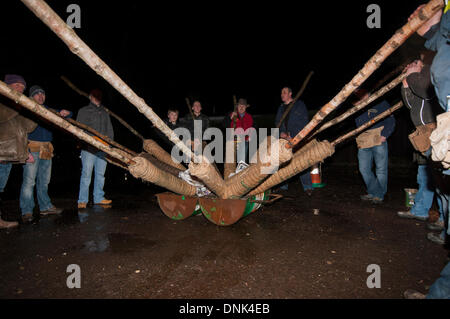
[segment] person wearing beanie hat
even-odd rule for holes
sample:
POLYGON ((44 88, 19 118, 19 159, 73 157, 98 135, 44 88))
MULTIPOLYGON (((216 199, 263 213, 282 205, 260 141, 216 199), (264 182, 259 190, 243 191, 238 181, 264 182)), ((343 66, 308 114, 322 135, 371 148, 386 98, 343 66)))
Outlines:
MULTIPOLYGON (((53 146, 52 144, 53 136, 52 132, 42 125, 38 125, 37 128, 28 134, 28 147, 33 157, 34 161, 26 163, 23 167, 23 178, 20 195, 20 206, 22 214, 22 220, 26 222, 32 220, 33 216, 33 210, 35 205, 34 194, 34 189, 36 185, 37 198, 41 216, 53 214, 60 214, 63 209, 56 208, 52 203, 48 193, 48 187, 51 177, 51 172, 53 152, 53 146)), ((33 85, 29 91, 29 95, 34 101, 48 109, 48 107, 44 104, 46 97, 44 89, 37 85, 33 85)), ((62 117, 71 117, 72 113, 64 109, 62 110, 57 110, 62 117)))
MULTIPOLYGON (((105 159, 105 153, 89 146, 81 150, 82 171, 80 179, 80 183, 78 205, 78 209, 85 209, 89 200, 89 188, 91 181, 93 169, 95 173, 93 195, 94 204, 107 207, 113 202, 105 198, 103 189, 105 181, 104 175, 106 170, 107 163, 105 159)), ((106 110, 101 106, 102 98, 102 93, 98 88, 91 91, 89 96, 90 104, 80 109, 77 117, 77 121, 90 127, 113 140, 114 133, 110 117, 106 110)))
POLYGON ((37 85, 33 85, 29 90, 29 97, 33 98, 33 96, 39 93, 42 93, 45 97, 45 92, 41 87, 37 85))
POLYGON ((8 74, 6 75, 5 76, 5 80, 4 82, 11 87, 15 88, 16 85, 21 84, 23 87, 23 89, 19 90, 17 90, 18 92, 23 93, 26 87, 26 83, 23 77, 19 75, 13 74, 8 74))
MULTIPOLYGON (((6 186, 13 163, 23 163, 30 159, 27 147, 27 134, 36 128, 36 123, 22 116, 17 112, 13 101, 2 97, 0 103, 0 141, 2 145, 0 149, 0 197, 2 195, 6 186)), ((7 74, 4 79, 6 84, 12 89, 22 94, 26 87, 26 82, 22 76, 13 74, 7 74)), ((6 221, 1 218, 1 209, 0 211, 0 229, 5 228, 9 228, 18 226, 18 222, 12 222, 6 221)), ((1 205, 1 198, 0 199, 0 207, 1 205)))

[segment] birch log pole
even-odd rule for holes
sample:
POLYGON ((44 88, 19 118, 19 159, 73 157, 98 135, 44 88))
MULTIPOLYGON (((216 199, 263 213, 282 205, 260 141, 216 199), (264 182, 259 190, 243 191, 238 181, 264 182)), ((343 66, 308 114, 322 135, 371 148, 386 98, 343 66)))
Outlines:
POLYGON ((124 152, 118 151, 103 143, 86 133, 81 129, 71 124, 63 118, 59 116, 22 94, 8 87, 6 83, 0 81, 0 94, 1 94, 13 100, 32 112, 46 119, 61 128, 71 133, 77 137, 102 151, 123 163, 129 165, 133 163, 132 156, 124 152))
POLYGON ((72 53, 78 56, 118 91, 133 105, 143 114, 185 154, 198 163, 202 159, 190 150, 178 137, 158 116, 146 103, 143 99, 138 96, 121 78, 82 41, 76 34, 43 0, 20 0, 41 20, 68 46, 72 53))
POLYGON ((382 119, 390 115, 395 111, 402 107, 403 106, 403 102, 401 101, 397 103, 392 107, 375 117, 366 123, 362 125, 356 129, 340 137, 331 143, 332 146, 335 146, 340 143, 358 134, 382 119))
POLYGON ((251 196, 263 193, 267 190, 302 172, 306 169, 326 159, 334 153, 336 145, 356 135, 386 117, 390 115, 396 110, 403 106, 404 103, 400 102, 369 121, 360 127, 342 136, 330 143, 327 141, 318 142, 314 140, 295 153, 293 159, 286 166, 279 169, 276 173, 272 175, 257 187, 252 190, 248 195, 251 196))
MULTIPOLYGON (((110 110, 102 104, 101 106, 105 109, 105 111, 115 118, 124 126, 128 129, 135 135, 141 139, 143 142, 144 138, 141 134, 140 134, 124 120, 116 114, 110 110)), ((59 77, 71 88, 76 92, 81 95, 87 98, 89 98, 89 94, 81 90, 72 83, 67 77, 63 76, 59 77)))
POLYGON ((399 65, 393 70, 387 74, 382 78, 373 86, 373 90, 376 90, 384 84, 382 83, 384 83, 390 79, 396 74, 403 72, 407 65, 411 63, 414 60, 412 59, 409 60, 399 65))
POLYGON ((428 20, 439 10, 443 8, 444 4, 444 0, 432 0, 419 10, 418 14, 413 17, 386 42, 353 78, 335 97, 318 111, 313 118, 287 145, 288 147, 292 147, 297 144, 309 134, 325 117, 339 106, 343 102, 378 68, 387 57, 401 45, 428 20))
MULTIPOLYGON (((64 118, 65 120, 74 125, 84 130, 89 132, 105 142, 106 143, 123 151, 129 154, 134 157, 138 155, 137 153, 123 146, 106 136, 102 134, 96 130, 84 124, 70 118, 64 118)), ((48 109, 53 113, 59 116, 59 114, 56 110, 48 109)))
POLYGON ((369 96, 365 99, 357 103, 355 106, 336 118, 326 123, 311 136, 312 137, 326 129, 332 126, 341 122, 353 114, 357 112, 380 97, 388 92, 399 84, 407 77, 406 73, 402 73, 396 78, 375 93, 369 96))

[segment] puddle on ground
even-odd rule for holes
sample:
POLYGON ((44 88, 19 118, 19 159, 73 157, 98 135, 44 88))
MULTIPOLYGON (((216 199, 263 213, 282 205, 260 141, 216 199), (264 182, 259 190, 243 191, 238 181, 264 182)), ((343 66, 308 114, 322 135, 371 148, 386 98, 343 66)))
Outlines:
MULTIPOLYGON (((105 212, 106 207, 94 206, 88 209, 84 209, 80 210, 76 209, 69 209, 65 210, 58 216, 54 220, 55 225, 71 225, 79 223, 83 224, 88 221, 90 215, 95 214, 99 214, 105 212)), ((53 216, 48 216, 51 217, 53 216)))
POLYGON ((137 250, 144 249, 152 247, 156 244, 156 241, 150 240, 139 235, 134 234, 120 233, 109 233, 108 236, 110 246, 113 252, 118 253, 122 253, 133 252, 137 250))
POLYGON ((86 241, 82 246, 81 251, 90 253, 95 252, 105 252, 109 248, 111 252, 118 253, 128 253, 143 249, 146 249, 152 247, 156 244, 156 241, 151 240, 147 239, 135 234, 119 233, 111 233, 102 235, 92 240, 86 241))
POLYGON ((103 237, 100 237, 94 240, 88 241, 83 244, 82 252, 104 252, 110 245, 107 235, 103 237))
POLYGON ((50 218, 54 217, 54 223, 57 225, 71 225, 76 224, 80 222, 78 216, 77 210, 75 209, 64 209, 62 213, 60 215, 56 216, 52 216, 50 215, 45 217, 41 217, 41 219, 46 218, 50 218))

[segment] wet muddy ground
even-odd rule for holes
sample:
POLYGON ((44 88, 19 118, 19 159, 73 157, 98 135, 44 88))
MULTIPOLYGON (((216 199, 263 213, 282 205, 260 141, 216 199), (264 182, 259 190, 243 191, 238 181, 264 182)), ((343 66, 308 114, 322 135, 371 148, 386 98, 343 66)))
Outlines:
MULTIPOLYGON (((154 194, 162 190, 129 178, 125 181, 119 169, 108 167, 108 174, 119 171, 120 178, 107 177, 106 195, 114 201, 112 207, 107 209, 90 205, 83 211, 76 210, 77 180, 69 183, 55 177, 49 189, 55 205, 64 208, 62 215, 45 217, 30 225, 22 225, 16 229, 0 231, 0 298, 402 298, 405 289, 414 289, 425 292, 438 276, 447 261, 448 251, 443 247, 428 241, 425 222, 401 219, 396 216, 396 211, 405 208, 405 187, 415 187, 415 166, 390 168, 389 192, 384 203, 377 205, 360 201, 359 196, 364 193, 363 183, 354 165, 325 165, 323 170, 324 188, 316 189, 310 198, 306 195, 297 181, 292 182, 284 198, 249 215, 232 226, 222 227, 214 225, 201 215, 178 221, 171 220, 160 211, 154 194), (71 264, 79 265, 81 272, 81 289, 67 289, 67 267, 71 264), (370 274, 366 268, 372 264, 379 265, 381 273, 381 288, 368 289, 366 282, 370 274)), ((4 206, 7 218, 13 219, 18 210, 17 183, 11 181, 4 206)))

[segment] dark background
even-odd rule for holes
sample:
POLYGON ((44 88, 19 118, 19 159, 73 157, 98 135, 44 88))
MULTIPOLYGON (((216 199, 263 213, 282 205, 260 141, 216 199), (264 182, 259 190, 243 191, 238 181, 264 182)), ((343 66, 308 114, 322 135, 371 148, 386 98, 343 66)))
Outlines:
MULTIPOLYGON (((204 113, 211 116, 223 115, 232 110, 232 96, 246 97, 251 106, 247 111, 254 115, 267 114, 270 123, 280 102, 280 91, 283 86, 292 86, 295 95, 310 70, 315 72, 302 98, 312 115, 339 92, 342 87, 357 73, 372 55, 406 22, 408 17, 423 1, 281 1, 264 3, 259 1, 239 2, 226 1, 213 2, 131 1, 123 2, 101 1, 59 1, 46 1, 65 22, 70 13, 65 11, 71 2, 81 6, 81 28, 74 30, 118 75, 164 119, 168 107, 178 108, 183 117, 188 111, 184 98, 199 99, 202 103, 204 113), (371 2, 381 6, 381 29, 369 29, 366 24, 367 7, 371 2)), ((15 73, 25 76, 28 86, 39 84, 47 91, 47 105, 76 111, 88 101, 70 89, 59 77, 64 74, 79 88, 88 92, 96 86, 105 91, 105 105, 132 125, 145 137, 155 138, 151 123, 105 81, 69 50, 59 38, 19 1, 8 1, 2 5, 0 24, 3 28, 0 68, 2 74, 15 73)), ((415 57, 423 48, 423 39, 415 35, 390 56, 365 84, 369 88, 400 64, 415 57)), ((393 155, 409 157, 412 149, 405 138, 412 128, 406 109, 396 112, 398 128, 393 138, 393 155)), ((131 148, 140 148, 139 140, 113 119, 117 141, 131 148)), ((333 130, 326 131, 321 137, 331 140, 353 128, 353 119, 348 120, 333 130)), ((400 99, 399 88, 385 97, 392 103, 400 99)), ((349 107, 345 102, 330 118, 349 107)))

